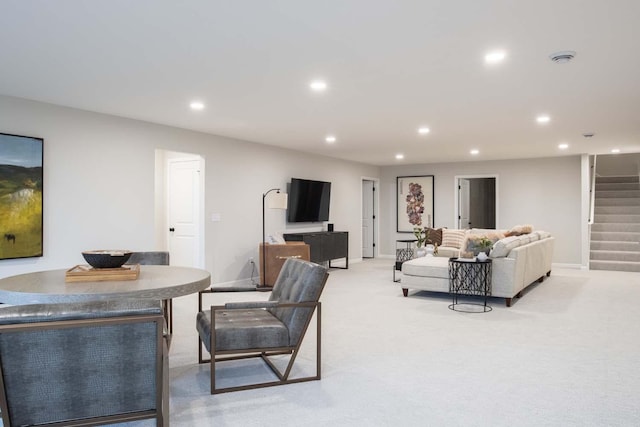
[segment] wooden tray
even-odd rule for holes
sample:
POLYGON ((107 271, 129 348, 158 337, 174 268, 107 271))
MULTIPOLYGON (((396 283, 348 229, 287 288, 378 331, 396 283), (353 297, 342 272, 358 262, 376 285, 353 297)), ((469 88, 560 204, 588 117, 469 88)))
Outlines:
POLYGON ((65 282, 81 282, 104 281, 113 281, 134 280, 138 279, 140 271, 140 264, 135 264, 133 265, 129 265, 118 268, 110 268, 96 269, 88 265, 77 265, 65 272, 65 282))

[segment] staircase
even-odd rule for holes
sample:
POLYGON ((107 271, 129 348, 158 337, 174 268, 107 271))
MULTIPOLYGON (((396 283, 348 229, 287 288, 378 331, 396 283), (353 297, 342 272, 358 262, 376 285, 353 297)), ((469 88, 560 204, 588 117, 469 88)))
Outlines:
POLYGON ((640 272, 640 182, 638 176, 621 176, 619 177, 597 177, 595 189, 595 216, 591 231, 590 270, 610 270, 640 272))

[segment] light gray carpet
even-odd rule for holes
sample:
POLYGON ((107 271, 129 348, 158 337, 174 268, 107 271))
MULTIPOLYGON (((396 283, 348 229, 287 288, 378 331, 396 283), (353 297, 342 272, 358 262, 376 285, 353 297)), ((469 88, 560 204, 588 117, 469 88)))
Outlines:
MULTIPOLYGON (((380 259, 351 264, 349 270, 333 269, 323 295, 323 377, 320 381, 213 396, 209 395, 209 365, 197 365, 195 321, 197 302, 195 295, 174 300, 176 330, 171 350, 171 426, 486 426, 639 426, 640 420, 637 397, 640 386, 640 332, 640 274, 625 272, 559 270, 541 284, 533 286, 512 308, 506 308, 502 299, 491 300, 492 313, 464 314, 448 310, 449 297, 422 292, 403 297, 399 285, 392 282, 392 260, 380 259)), ((244 378, 258 378, 264 371, 259 364, 245 369, 233 364, 218 370, 219 378, 227 383, 244 378)), ((212 295, 210 303, 267 298, 264 293, 233 293, 212 295)), ((300 357, 302 371, 312 372, 312 348, 300 357)))

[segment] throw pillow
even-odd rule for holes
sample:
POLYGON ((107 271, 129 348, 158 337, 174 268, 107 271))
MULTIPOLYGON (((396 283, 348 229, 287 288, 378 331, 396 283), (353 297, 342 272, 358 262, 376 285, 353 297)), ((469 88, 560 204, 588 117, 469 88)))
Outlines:
POLYGON ((465 237, 465 230, 449 229, 442 229, 442 246, 447 247, 451 247, 459 249, 461 248, 465 237))
POLYGON ((426 241, 426 244, 431 244, 440 246, 442 245, 443 233, 443 229, 441 228, 437 229, 431 228, 427 228, 428 233, 428 237, 426 241))
POLYGON ((517 236, 530 233, 533 231, 533 227, 530 225, 517 225, 513 227, 504 235, 507 237, 513 236, 517 236))
POLYGON ((492 231, 485 233, 485 236, 495 244, 497 241, 506 237, 504 232, 502 231, 492 231))
POLYGON ((492 246, 498 241, 503 238, 504 238, 504 234, 500 232, 491 231, 484 234, 467 234, 465 241, 461 248, 466 252, 473 252, 474 255, 478 255, 478 253, 482 251, 488 249, 482 247, 480 241, 485 238, 491 241, 492 246))
POLYGON ((463 252, 472 253, 474 257, 481 251, 480 242, 484 235, 475 234, 473 235, 467 235, 461 249, 463 252))

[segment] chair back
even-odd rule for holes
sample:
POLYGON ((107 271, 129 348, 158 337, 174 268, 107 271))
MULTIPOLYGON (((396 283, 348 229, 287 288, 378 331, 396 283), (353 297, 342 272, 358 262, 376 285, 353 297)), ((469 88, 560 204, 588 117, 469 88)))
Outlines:
POLYGON ((38 425, 75 420, 87 420, 89 424, 99 421, 156 418, 160 426, 169 420, 163 420, 163 317, 160 302, 151 300, 124 300, 61 304, 42 304, 5 307, 0 312, 0 404, 4 426, 38 425))
MULTIPOLYGON (((284 303, 318 302, 328 277, 327 268, 314 263, 297 259, 289 258, 285 262, 276 281, 269 300, 284 303)), ((300 307, 288 308, 273 308, 269 309, 273 315, 285 324, 289 331, 290 345, 295 346, 303 335, 314 311, 314 307, 300 307)))
POLYGON ((148 251, 144 252, 133 252, 127 263, 128 264, 153 265, 169 265, 170 258, 169 257, 169 252, 165 251, 148 251))

